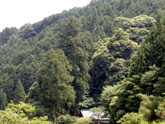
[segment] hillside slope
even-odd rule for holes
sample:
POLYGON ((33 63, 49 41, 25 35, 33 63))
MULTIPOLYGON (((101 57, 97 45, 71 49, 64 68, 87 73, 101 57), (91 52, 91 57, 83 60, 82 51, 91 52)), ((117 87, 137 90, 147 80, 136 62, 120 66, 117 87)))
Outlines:
MULTIPOLYGON (((25 24, 20 29, 12 28, 7 28, 0 32, 0 86, 3 97, 0 97, 0 101, 2 105, 0 109, 3 109, 12 99, 16 104, 19 101, 24 101, 26 96, 30 102, 38 107, 36 115, 44 115, 48 112, 51 117, 52 111, 59 107, 52 105, 53 109, 48 106, 44 103, 45 99, 51 99, 51 95, 42 94, 42 96, 39 96, 42 91, 50 94, 49 89, 52 86, 48 86, 47 91, 43 86, 48 81, 50 85, 60 81, 64 83, 63 86, 74 90, 72 98, 67 97, 64 101, 70 100, 65 109, 64 104, 59 110, 58 114, 69 113, 74 114, 78 104, 79 109, 92 107, 100 105, 100 96, 104 86, 110 85, 115 87, 121 81, 130 76, 131 78, 135 75, 149 71, 149 66, 155 66, 162 69, 164 62, 163 54, 164 46, 164 41, 160 40, 161 44, 153 44, 148 48, 148 42, 152 41, 157 43, 157 34, 160 34, 158 29, 156 34, 153 30, 149 33, 149 31, 156 21, 160 20, 165 17, 165 0, 92 0, 90 4, 83 8, 74 8, 69 11, 65 11, 60 14, 56 14, 46 18, 43 20, 34 24, 25 24), (59 76, 50 75, 49 69, 54 72, 53 68, 60 68, 61 61, 53 60, 47 54, 54 50, 57 52, 59 48, 64 52, 64 56, 61 51, 61 55, 65 58, 65 62, 69 63, 70 69, 66 71, 66 75, 73 76, 73 79, 67 79, 63 82, 64 78, 59 76), (48 60, 55 64, 45 66, 48 60), (149 52, 153 53, 148 59, 149 52), (153 50, 147 50, 152 46, 153 50), (146 43, 142 42, 147 38, 146 43), (46 71, 43 74, 41 70, 46 71), (53 79, 59 81, 50 81, 53 79), (141 43, 142 47, 138 48, 141 43), (71 103, 71 99, 75 98, 71 103), (70 104, 74 101, 74 105, 70 104), (70 109, 74 106, 74 110, 70 109), (151 34, 155 35, 152 38, 151 34)), ((159 83, 156 87, 160 87, 164 79, 163 76, 158 76, 157 79, 159 83)), ((139 103, 138 103, 133 111, 137 111, 139 103)), ((58 95, 56 101, 57 101, 63 98, 58 95)), ((156 92, 156 91, 150 88, 148 92, 156 92)), ((160 92, 157 91, 158 95, 164 91, 163 88, 160 92)), ((164 39, 162 33, 160 38, 164 39)), ((137 75, 137 80, 141 80, 139 78, 137 75)), ((53 99, 50 104, 54 103, 53 99)), ((59 74, 63 74, 59 70, 59 74)))

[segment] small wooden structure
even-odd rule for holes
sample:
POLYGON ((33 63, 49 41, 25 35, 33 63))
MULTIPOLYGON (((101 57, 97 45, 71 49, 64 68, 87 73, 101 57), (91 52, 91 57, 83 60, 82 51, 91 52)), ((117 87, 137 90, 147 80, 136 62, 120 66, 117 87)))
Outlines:
POLYGON ((105 112, 102 111, 98 112, 93 112, 88 109, 84 109, 80 111, 82 112, 81 113, 83 117, 85 117, 89 118, 96 124, 110 124, 110 119, 106 117, 107 118, 103 117, 101 117, 105 115, 105 112))

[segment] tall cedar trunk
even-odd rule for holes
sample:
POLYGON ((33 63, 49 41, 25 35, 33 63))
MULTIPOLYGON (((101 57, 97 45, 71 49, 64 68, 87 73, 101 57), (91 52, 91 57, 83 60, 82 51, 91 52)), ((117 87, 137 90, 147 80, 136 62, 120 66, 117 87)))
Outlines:
POLYGON ((74 102, 73 112, 74 116, 77 116, 77 107, 76 98, 74 102))

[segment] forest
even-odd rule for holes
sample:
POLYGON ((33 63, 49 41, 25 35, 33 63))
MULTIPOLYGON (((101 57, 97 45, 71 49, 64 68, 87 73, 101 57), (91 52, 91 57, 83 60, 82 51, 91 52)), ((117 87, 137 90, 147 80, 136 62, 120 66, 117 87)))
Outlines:
POLYGON ((165 0, 92 0, 89 5, 82 8, 74 8, 59 14, 55 14, 42 20, 42 21, 32 24, 25 24, 19 29, 14 27, 10 28, 5 28, 0 34, 0 124, 54 124, 54 115, 59 124, 95 124, 89 119, 80 117, 82 109, 98 110, 107 112, 110 119, 110 124, 165 124, 165 0))

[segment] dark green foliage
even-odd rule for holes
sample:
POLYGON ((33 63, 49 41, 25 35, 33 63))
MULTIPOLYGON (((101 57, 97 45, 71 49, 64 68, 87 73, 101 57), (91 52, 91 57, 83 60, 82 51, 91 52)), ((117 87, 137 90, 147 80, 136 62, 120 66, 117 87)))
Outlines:
POLYGON ((151 30, 147 38, 141 45, 141 46, 136 54, 132 57, 132 61, 130 71, 130 77, 135 74, 139 74, 140 75, 142 74, 141 82, 141 87, 143 87, 145 91, 145 93, 150 94, 152 94, 154 91, 154 94, 158 94, 160 95, 163 91, 164 93, 163 79, 164 81, 164 64, 165 56, 164 52, 161 52, 165 47, 164 44, 164 38, 160 38, 160 37, 164 37, 164 21, 158 21, 155 25, 151 30), (157 50, 158 52, 160 48, 160 51, 158 54, 157 50), (160 25, 161 23, 161 27, 160 25), (160 56, 160 60, 159 58, 160 56))
MULTIPOLYGON (((132 41, 129 39, 129 35, 128 33, 123 31, 123 29, 119 28, 112 37, 108 38, 106 38, 103 40, 97 41, 99 42, 95 44, 95 49, 96 49, 92 57, 93 67, 91 68, 92 78, 93 83, 92 86, 102 88, 104 84, 109 85, 113 85, 120 81, 126 77, 127 77, 128 72, 128 68, 130 64, 130 59, 133 52, 136 51, 138 45, 137 43, 132 41)), ((95 91, 93 92, 92 90, 92 95, 96 94, 100 94, 95 91)))
POLYGON ((88 88, 88 86, 87 82, 90 78, 90 76, 88 72, 89 70, 89 58, 91 55, 92 50, 93 48, 92 39, 90 33, 80 33, 81 24, 79 20, 72 16, 70 17, 69 17, 63 25, 62 32, 60 35, 61 40, 59 42, 59 48, 61 48, 65 53, 71 63, 73 67, 73 69, 72 73, 75 79, 74 78, 74 83, 76 84, 74 87, 76 91, 77 101, 78 101, 82 100, 83 96, 88 88))
POLYGON ((132 61, 130 72, 130 75, 133 75, 138 73, 142 73, 150 69, 149 68, 149 67, 155 64, 157 68, 158 67, 163 67, 163 66, 165 59, 165 54, 164 50, 165 46, 165 37, 164 39, 165 33, 164 29, 165 27, 165 20, 163 21, 159 20, 154 26, 149 33, 149 34, 147 38, 141 45, 141 46, 136 54, 133 56, 132 61))
POLYGON ((29 24, 26 24, 22 27, 21 27, 20 31, 21 29, 20 36, 23 37, 25 39, 27 39, 36 35, 36 31, 35 33, 33 26, 29 24))
POLYGON ((158 105, 160 99, 153 95, 161 96, 161 93, 165 91, 163 82, 164 80, 164 52, 161 52, 157 53, 157 48, 156 46, 160 46, 158 47, 163 50, 165 46, 161 43, 164 43, 164 38, 162 39, 158 37, 164 37, 164 20, 156 23, 154 27, 151 30, 146 40, 143 41, 138 50, 132 57, 132 59, 129 78, 124 79, 121 83, 118 83, 117 85, 106 87, 102 94, 102 100, 103 104, 110 112, 115 123, 118 119, 121 119, 117 122, 125 124, 123 123, 126 123, 124 122, 131 123, 132 119, 128 116, 136 115, 136 113, 132 113, 128 114, 125 113, 132 112, 137 112, 138 109, 138 114, 136 120, 138 121, 135 123, 142 123, 144 119, 147 123, 153 121, 155 118, 156 120, 155 111, 158 105), (159 56, 163 57, 160 59, 156 59, 158 55, 159 56), (156 64, 157 60, 159 60, 159 63, 160 64, 156 64), (146 95, 138 94, 140 93, 148 94, 146 95), (161 23, 161 27, 157 26, 161 23), (137 95, 140 99, 136 98, 137 95), (155 58, 153 60, 152 57, 154 57, 155 58), (159 45, 162 44, 161 46, 159 45), (140 107, 139 105, 140 102, 140 107))
POLYGON ((43 104, 44 108, 48 108, 49 110, 49 114, 51 115, 53 111, 57 111, 58 116, 59 115, 67 113, 69 113, 69 111, 73 104, 75 97, 75 92, 73 88, 70 84, 73 81, 74 77, 70 75, 71 70, 72 72, 72 67, 68 61, 67 58, 64 53, 61 49, 54 50, 50 49, 52 50, 49 50, 45 57, 44 62, 42 66, 39 70, 40 75, 43 75, 38 79, 38 83, 35 83, 30 89, 29 97, 28 99, 29 103, 32 99, 34 101, 31 103, 35 105, 35 102, 40 101, 42 105, 41 105, 40 109, 41 108, 43 104))
POLYGON ((26 94, 25 93, 24 88, 21 81, 19 79, 16 83, 14 94, 14 97, 13 102, 17 104, 17 103, 22 102, 24 102, 26 94))
POLYGON ((80 21, 73 16, 70 16, 65 22, 62 26, 62 34, 59 36, 63 39, 67 39, 75 37, 78 35, 79 35, 80 31, 81 25, 80 21))
POLYGON ((158 77, 158 80, 154 85, 155 90, 154 88, 154 94, 160 94, 165 91, 164 82, 165 82, 165 78, 163 77, 158 77))
POLYGON ((134 112, 138 111, 139 104, 140 102, 138 98, 134 95, 141 92, 141 88, 135 84, 129 81, 126 80, 113 86, 109 86, 105 88, 101 95, 101 100, 104 107, 109 111, 111 116, 111 120, 113 123, 115 122, 125 114, 132 111, 134 112))
MULTIPOLYGON (((160 103, 159 101, 158 107, 155 111, 155 112, 157 116, 158 117, 159 117, 161 121, 165 120, 164 117, 165 119, 165 96, 164 98, 160 103)), ((161 94, 165 95, 164 93, 161 94)))
MULTIPOLYGON (((138 94, 137 97, 138 97, 142 100, 140 104, 140 106, 138 112, 139 113, 135 113, 133 112, 125 114, 118 122, 118 123, 125 124, 136 124, 143 123, 147 124, 151 123, 153 121, 153 123, 153 124, 157 123, 152 120, 154 120, 156 118, 155 114, 157 114, 157 116, 161 116, 160 115, 161 110, 163 112, 162 110, 164 110, 164 105, 161 109, 160 106, 159 106, 159 110, 156 110, 156 109, 158 105, 158 103, 160 103, 159 105, 162 105, 161 99, 157 97, 144 95, 145 94, 138 94)), ((160 123, 160 120, 157 120, 158 123, 160 123)))
POLYGON ((0 33, 0 45, 2 45, 8 42, 9 38, 13 35, 17 35, 18 33, 18 29, 17 29, 13 27, 14 28, 6 28, 1 32, 0 33))
MULTIPOLYGON (((52 116, 52 114, 50 115, 50 113, 48 112, 50 112, 48 108, 45 108, 43 104, 41 102, 39 98, 39 94, 37 94, 41 92, 40 89, 38 82, 34 82, 32 86, 30 87, 28 97, 27 95, 26 102, 27 102, 34 106, 35 106, 36 110, 34 114, 33 116, 32 114, 32 117, 37 116, 37 117, 45 115, 49 116, 52 116)), ((51 118, 53 117, 49 117, 51 118)))
MULTIPOLYGON (((13 28, 7 28, 0 32, 0 85, 3 90, 2 94, 7 97, 3 100, 9 102, 11 101, 18 102, 20 97, 23 101, 25 97, 25 93, 28 94, 26 101, 31 103, 36 106, 36 110, 33 116, 39 116, 47 114, 51 118, 54 110, 57 110, 58 115, 69 113, 73 113, 71 109, 75 100, 79 106, 78 109, 92 107, 100 105, 100 95, 104 86, 110 85, 103 91, 102 100, 104 107, 112 113, 114 123, 128 112, 135 112, 125 116, 126 119, 135 115, 137 119, 141 119, 141 115, 137 114, 141 100, 136 95, 140 93, 144 93, 148 95, 153 95, 162 96, 161 92, 165 92, 164 82, 165 80, 165 54, 164 50, 165 46, 164 22, 161 18, 165 17, 165 0, 92 0, 88 6, 81 8, 75 8, 68 11, 64 11, 60 14, 53 15, 41 21, 34 24, 26 24, 19 29, 13 28), (155 26, 149 32, 150 27, 155 26), (157 18, 157 24, 156 22, 154 18, 157 18), (104 92, 107 92, 105 96, 104 92)), ((4 103, 0 109, 4 109, 6 102, 4 103)), ((86 120, 80 120, 80 123, 86 123, 86 120)))
MULTIPOLYGON (((114 31, 116 23, 115 25, 114 19, 119 16, 127 17, 131 18, 141 14, 144 14, 156 17, 158 14, 162 16, 164 15, 164 0, 154 1, 156 0, 148 0, 144 1, 140 0, 139 1, 135 0, 121 0, 117 1, 113 0, 105 0, 103 1, 92 1, 87 7, 81 8, 72 9, 69 11, 65 11, 60 14, 53 15, 39 22, 32 25, 28 24, 24 25, 19 30, 15 28, 7 28, 0 32, 0 39, 1 44, 0 49, 1 65, 5 63, 4 67, 11 66, 15 68, 19 68, 16 72, 24 87, 26 93, 30 92, 29 91, 29 87, 36 81, 37 76, 35 74, 37 69, 40 65, 46 52, 52 48, 56 49, 57 45, 57 41, 61 43, 61 39, 59 39, 59 34, 66 35, 70 35, 68 30, 73 31, 74 37, 71 41, 67 41, 68 43, 72 41, 75 42, 75 40, 78 47, 74 50, 70 50, 71 53, 76 53, 73 57, 67 55, 67 48, 62 48, 71 63, 73 60, 81 57, 83 61, 78 65, 74 67, 75 73, 78 71, 85 70, 79 77, 85 74, 83 78, 90 77, 88 72, 90 65, 89 67, 89 62, 91 57, 93 53, 93 48, 92 41, 97 42, 97 40, 102 39, 108 36, 112 36, 115 31, 114 31), (72 20, 70 20, 70 23, 75 20, 76 20, 76 23, 72 23, 67 30, 66 21, 69 16, 72 16, 72 20), (76 19, 74 19, 75 15, 76 19), (78 51, 78 52, 73 51, 78 51)), ((93 78, 97 73, 101 73, 100 79, 96 78, 99 82, 104 82, 107 77, 107 71, 105 74, 103 70, 108 70, 109 66, 108 61, 113 61, 113 57, 105 55, 105 59, 99 59, 100 57, 97 58, 98 64, 96 62, 95 64, 100 70, 95 67, 95 70, 99 70, 95 74, 91 74, 93 78)), ((13 100, 13 95, 8 95, 14 91, 13 81, 12 76, 10 76, 14 74, 7 70, 6 73, 2 68, 1 72, 1 82, 6 85, 6 87, 10 86, 11 91, 7 92, 5 90, 9 102, 12 98, 13 100), (10 84, 7 83, 10 82, 10 84)), ((138 31, 139 33, 146 34, 145 28, 138 31)), ((128 33, 136 31, 133 28, 128 33)), ((158 56, 159 58, 157 65, 162 57, 158 56)), ((134 36, 129 35, 133 38, 134 36)), ((161 52, 161 49, 158 51, 161 52)), ((142 38, 139 39, 142 40, 142 38)))
POLYGON ((6 94, 1 87, 0 92, 0 110, 4 110, 7 104, 7 101, 6 94))

